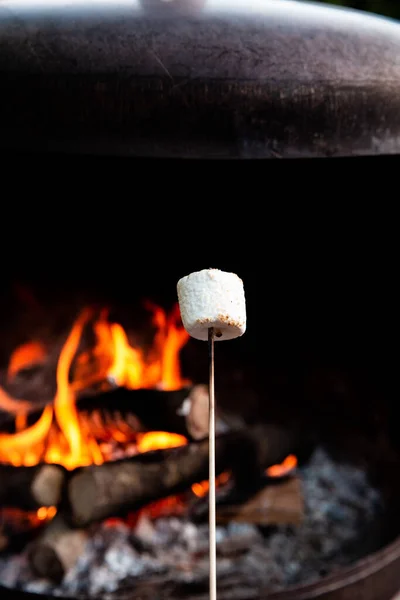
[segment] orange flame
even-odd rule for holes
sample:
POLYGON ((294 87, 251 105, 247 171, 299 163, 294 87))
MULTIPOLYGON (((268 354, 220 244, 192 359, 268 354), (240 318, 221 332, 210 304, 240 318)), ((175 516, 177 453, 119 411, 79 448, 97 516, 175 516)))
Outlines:
POLYGON ((20 371, 25 368, 39 364, 43 364, 47 357, 46 349, 42 343, 35 341, 30 341, 16 348, 16 350, 12 353, 10 358, 7 372, 8 380, 11 381, 16 375, 20 371))
MULTIPOLYGON (((199 483, 195 483, 192 487, 193 493, 200 498, 205 496, 209 491, 209 481, 204 481, 199 483)), ((219 475, 215 480, 217 486, 227 483, 230 477, 230 473, 224 472, 219 475)))
POLYGON ((137 445, 138 449, 141 453, 153 450, 177 447, 187 444, 187 438, 179 434, 165 432, 153 431, 142 434, 139 434, 137 438, 137 445))
MULTIPOLYGON (((60 353, 56 373, 57 389, 53 406, 46 406, 40 418, 31 427, 26 427, 26 417, 30 404, 23 401, 17 401, 0 388, 0 406, 17 414, 15 434, 0 434, 0 461, 18 465, 34 465, 41 461, 61 464, 69 469, 90 464, 101 464, 107 457, 107 453, 95 438, 88 424, 76 409, 77 393, 94 384, 108 380, 131 389, 144 388, 180 389, 189 383, 180 376, 179 352, 190 337, 181 325, 178 304, 168 316, 159 306, 148 303, 147 307, 152 311, 156 333, 151 351, 147 354, 141 349, 131 345, 126 332, 119 323, 109 323, 107 311, 102 311, 99 318, 92 325, 96 340, 95 347, 88 352, 78 352, 84 330, 93 321, 93 312, 86 308, 76 319, 60 353), (71 366, 75 366, 71 381, 71 366)), ((8 377, 14 377, 20 369, 46 358, 43 346, 33 342, 16 350, 10 359, 8 377)), ((177 435, 155 432, 152 437, 141 437, 137 448, 139 452, 187 443, 187 439, 177 435)), ((112 435, 116 441, 127 441, 127 436, 116 428, 112 435)))
POLYGON ((291 472, 296 468, 298 463, 296 455, 288 455, 282 463, 278 465, 274 465, 266 469, 266 474, 271 477, 281 477, 291 472))
POLYGON ((56 507, 52 506, 48 507, 41 507, 37 510, 36 515, 38 520, 40 521, 44 521, 49 520, 53 518, 57 512, 57 511, 56 507))
MULTIPOLYGON (((90 464, 100 464, 110 457, 111 453, 108 443, 100 443, 96 437, 96 414, 92 415, 95 421, 89 423, 76 409, 77 393, 95 384, 109 382, 132 389, 153 388, 168 390, 179 389, 191 383, 181 377, 179 353, 189 338, 181 323, 178 304, 168 316, 158 305, 147 302, 146 307, 152 314, 152 322, 156 330, 151 350, 147 352, 132 345, 126 332, 119 323, 109 323, 107 309, 101 312, 98 319, 94 321, 94 312, 88 309, 83 310, 74 323, 60 353, 56 371, 57 389, 53 405, 45 407, 40 418, 31 426, 27 427, 27 415, 31 406, 29 402, 14 399, 0 387, 0 407, 16 415, 15 434, 0 434, 0 461, 17 465, 34 465, 40 462, 59 463, 69 469, 90 464), (91 324, 96 340, 95 346, 88 351, 79 352, 84 330, 91 324)), ((22 368, 46 361, 46 351, 42 343, 32 341, 16 349, 11 356, 8 371, 8 377, 11 381, 22 368)), ((181 446, 189 443, 185 437, 177 434, 162 432, 150 432, 136 436, 136 452, 146 452, 157 449, 181 446)), ((266 470, 269 476, 278 477, 292 470, 297 465, 297 458, 291 455, 280 465, 275 465, 266 470)), ((121 443, 130 442, 129 431, 123 424, 110 426, 110 438, 121 443)), ((38 522, 50 519, 56 514, 56 507, 43 507, 38 509, 35 518, 38 522)), ((209 481, 203 481, 192 485, 192 492, 200 498, 209 492, 209 481)), ((222 473, 216 480, 217 486, 229 481, 230 473, 222 473)))

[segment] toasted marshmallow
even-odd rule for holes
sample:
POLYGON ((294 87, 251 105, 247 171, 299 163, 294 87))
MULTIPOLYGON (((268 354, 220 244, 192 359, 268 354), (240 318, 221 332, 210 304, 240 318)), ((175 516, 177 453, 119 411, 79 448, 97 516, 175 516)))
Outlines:
POLYGON ((184 327, 191 337, 200 340, 208 340, 209 329, 214 328, 214 341, 220 341, 232 339, 242 336, 246 329, 246 308, 243 282, 236 274, 215 269, 205 269, 188 275, 180 279, 177 284, 177 290, 181 316, 184 327))

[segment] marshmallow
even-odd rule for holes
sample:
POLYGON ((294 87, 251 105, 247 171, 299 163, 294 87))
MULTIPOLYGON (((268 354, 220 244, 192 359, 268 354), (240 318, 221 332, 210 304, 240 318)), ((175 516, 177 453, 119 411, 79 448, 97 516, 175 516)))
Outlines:
POLYGON ((177 291, 182 321, 185 329, 193 338, 201 340, 208 340, 208 328, 214 328, 214 341, 222 341, 236 338, 244 334, 246 329, 246 311, 244 290, 242 281, 236 274, 213 269, 206 269, 188 275, 180 279, 177 284, 177 291))

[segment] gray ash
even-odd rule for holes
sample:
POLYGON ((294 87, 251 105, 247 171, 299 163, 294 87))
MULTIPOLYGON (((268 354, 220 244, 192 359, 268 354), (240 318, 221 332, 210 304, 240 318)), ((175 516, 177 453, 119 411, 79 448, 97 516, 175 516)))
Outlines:
MULTIPOLYGON (((220 598, 256 598, 260 591, 278 591, 295 584, 310 583, 355 561, 380 547, 379 525, 384 517, 384 504, 380 492, 372 487, 363 468, 336 462, 320 447, 314 453, 308 463, 298 471, 302 483, 305 503, 305 519, 299 527, 279 526, 263 529, 251 524, 233 523, 218 527, 217 534, 218 585, 220 598)), ((185 597, 208 598, 208 524, 194 524, 186 517, 165 517, 152 520, 142 516, 133 530, 122 522, 112 525, 105 523, 93 527, 85 552, 58 587, 46 580, 39 580, 30 572, 26 554, 0 557, 0 579, 4 585, 34 592, 45 592, 60 596, 99 596, 112 598, 117 591, 120 596, 134 588, 142 599, 157 597, 167 599, 185 597)))

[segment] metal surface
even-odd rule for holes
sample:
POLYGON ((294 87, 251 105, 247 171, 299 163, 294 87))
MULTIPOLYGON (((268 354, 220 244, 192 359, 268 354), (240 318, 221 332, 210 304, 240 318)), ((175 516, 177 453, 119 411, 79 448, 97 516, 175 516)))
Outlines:
POLYGON ((0 147, 163 157, 226 157, 237 158, 368 155, 400 153, 400 23, 365 13, 323 5, 287 0, 273 0, 254 2, 219 0, 152 0, 34 3, 18 0, 1 0, 0 5, 0 147))

